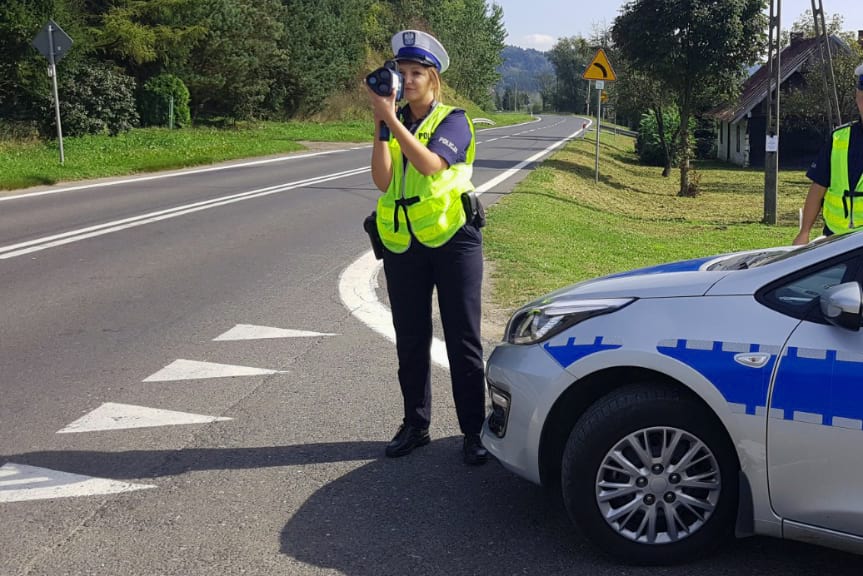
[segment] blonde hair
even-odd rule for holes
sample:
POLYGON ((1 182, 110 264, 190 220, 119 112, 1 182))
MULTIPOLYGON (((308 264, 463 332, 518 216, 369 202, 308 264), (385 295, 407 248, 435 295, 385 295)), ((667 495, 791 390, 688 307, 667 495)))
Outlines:
POLYGON ((426 68, 429 72, 431 80, 432 89, 434 96, 435 101, 440 102, 441 98, 441 81, 440 74, 436 67, 431 66, 426 68))

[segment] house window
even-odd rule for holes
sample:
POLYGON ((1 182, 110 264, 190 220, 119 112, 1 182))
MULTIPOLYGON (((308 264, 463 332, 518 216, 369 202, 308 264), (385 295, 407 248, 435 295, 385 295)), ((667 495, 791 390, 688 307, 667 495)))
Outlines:
POLYGON ((736 151, 739 153, 741 150, 741 131, 739 123, 736 127, 736 151))

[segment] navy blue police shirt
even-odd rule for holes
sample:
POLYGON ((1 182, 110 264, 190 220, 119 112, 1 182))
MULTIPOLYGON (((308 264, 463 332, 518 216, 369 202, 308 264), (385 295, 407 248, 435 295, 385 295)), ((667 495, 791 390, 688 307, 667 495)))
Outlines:
MULTIPOLYGON (((849 185, 853 190, 863 175, 863 125, 859 120, 851 124, 851 132, 849 146, 849 185)), ((823 146, 817 158, 811 165, 806 175, 811 181, 829 189, 830 183, 832 140, 832 135, 830 141, 823 146)))
MULTIPOLYGON (((437 154, 447 162, 449 167, 466 161, 466 152, 472 140, 472 136, 465 111, 456 109, 450 112, 441 122, 435 130, 427 144, 428 149, 437 154)), ((410 123, 406 117, 407 106, 400 109, 400 119, 414 135, 424 119, 420 119, 416 122, 410 123)))

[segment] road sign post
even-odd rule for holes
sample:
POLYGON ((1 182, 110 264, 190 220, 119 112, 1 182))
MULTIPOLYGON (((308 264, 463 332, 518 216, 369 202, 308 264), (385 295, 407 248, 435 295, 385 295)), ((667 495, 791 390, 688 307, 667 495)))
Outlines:
POLYGON ((591 62, 586 68, 581 78, 588 80, 595 80, 595 87, 597 91, 597 108, 596 141, 595 180, 598 184, 599 174, 600 137, 601 131, 601 113, 603 97, 603 91, 606 81, 616 81, 616 76, 610 63, 603 49, 599 48, 591 62))
POLYGON ((56 65, 65 55, 73 44, 72 40, 53 20, 49 20, 33 40, 33 45, 49 61, 48 74, 52 81, 52 87, 60 155, 60 162, 62 166, 65 161, 58 92, 56 65))

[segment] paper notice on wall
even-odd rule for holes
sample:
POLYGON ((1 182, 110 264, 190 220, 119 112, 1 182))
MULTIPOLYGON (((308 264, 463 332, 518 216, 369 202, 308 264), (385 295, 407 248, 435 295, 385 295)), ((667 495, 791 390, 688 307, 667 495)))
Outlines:
POLYGON ((778 148, 779 136, 774 136, 766 135, 765 150, 767 152, 778 152, 778 148))

